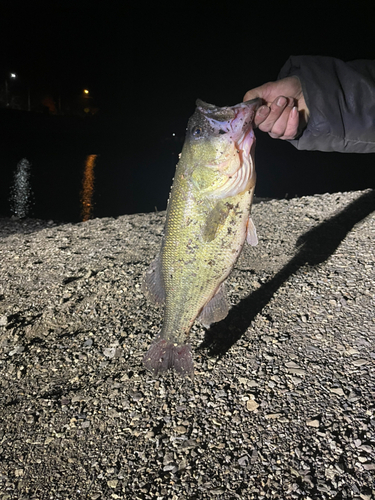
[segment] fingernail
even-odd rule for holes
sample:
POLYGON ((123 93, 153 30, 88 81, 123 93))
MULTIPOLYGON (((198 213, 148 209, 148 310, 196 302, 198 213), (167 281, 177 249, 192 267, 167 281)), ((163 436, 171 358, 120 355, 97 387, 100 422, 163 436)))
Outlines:
POLYGON ((294 106, 291 111, 290 114, 292 118, 295 118, 297 116, 298 112, 297 106, 294 106))
POLYGON ((264 116, 268 114, 269 110, 268 106, 262 105, 264 106, 262 106, 258 109, 257 114, 259 116, 264 116))
POLYGON ((278 98, 277 103, 276 101, 277 106, 281 107, 285 105, 287 101, 285 97, 282 96, 278 98))

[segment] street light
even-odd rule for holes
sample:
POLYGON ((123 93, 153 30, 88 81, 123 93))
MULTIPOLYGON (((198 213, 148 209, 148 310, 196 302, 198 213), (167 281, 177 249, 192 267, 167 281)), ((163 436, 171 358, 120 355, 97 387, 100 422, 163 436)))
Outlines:
MULTIPOLYGON (((8 99, 8 80, 6 76, 5 81, 5 104, 7 108, 9 106, 8 99)), ((15 79, 17 78, 17 74, 12 72, 9 74, 9 78, 14 80, 15 79)))

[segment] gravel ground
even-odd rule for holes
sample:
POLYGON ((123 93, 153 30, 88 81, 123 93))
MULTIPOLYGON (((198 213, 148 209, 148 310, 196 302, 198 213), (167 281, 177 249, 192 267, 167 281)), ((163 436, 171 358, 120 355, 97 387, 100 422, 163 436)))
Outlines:
POLYGON ((171 372, 154 379, 140 361, 161 325, 162 311, 146 302, 140 288, 142 276, 160 246, 165 213, 140 214, 92 220, 77 224, 57 224, 52 221, 0 219, 0 499, 10 499, 259 499, 375 499, 375 369, 374 275, 375 191, 340 193, 258 203, 253 208, 253 217, 258 230, 259 246, 246 247, 226 286, 233 307, 226 319, 206 331, 196 323, 191 334, 195 366, 195 380, 183 379, 171 372))

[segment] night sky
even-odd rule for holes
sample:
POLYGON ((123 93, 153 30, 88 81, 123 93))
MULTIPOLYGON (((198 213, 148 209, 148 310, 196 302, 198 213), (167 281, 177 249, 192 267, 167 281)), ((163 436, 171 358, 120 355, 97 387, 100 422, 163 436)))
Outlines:
MULTIPOLYGON (((15 70, 20 81, 25 81, 34 94, 41 91, 59 92, 62 98, 89 88, 99 109, 99 114, 115 131, 111 145, 124 160, 138 152, 141 157, 150 159, 154 148, 174 133, 183 138, 187 120, 194 110, 196 97, 218 105, 232 105, 241 101, 246 91, 265 82, 276 79, 279 70, 289 55, 310 54, 333 56, 346 60, 375 58, 374 2, 366 1, 348 4, 340 2, 277 3, 271 2, 185 2, 165 3, 121 2, 121 8, 117 2, 36 2, 25 8, 25 2, 2 1, 0 21, 0 37, 3 75, 15 70)), ((289 194, 307 193, 308 186, 304 189, 302 175, 299 193, 291 178, 297 175, 302 163, 308 171, 306 183, 310 185, 316 163, 337 162, 343 165, 342 171, 350 170, 353 154, 343 161, 334 154, 296 152, 290 144, 269 139, 265 134, 258 132, 257 160, 258 184, 262 196, 281 196, 272 187, 285 180, 284 191, 288 192, 288 183, 293 185, 289 194)), ((370 160, 356 159, 359 163, 370 160)))

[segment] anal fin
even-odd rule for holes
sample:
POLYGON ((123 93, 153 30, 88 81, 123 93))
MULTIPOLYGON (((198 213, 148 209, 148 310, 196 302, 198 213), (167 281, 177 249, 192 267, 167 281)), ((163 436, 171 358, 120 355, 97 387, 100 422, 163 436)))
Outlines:
POLYGON ((165 292, 162 274, 161 269, 161 254, 159 253, 156 257, 151 263, 149 267, 144 276, 142 284, 142 291, 151 302, 158 305, 162 305, 165 300, 165 292))
POLYGON ((203 326, 207 328, 213 323, 223 320, 227 315, 229 311, 229 306, 225 295, 224 282, 218 290, 211 300, 205 305, 197 319, 201 322, 203 326))

